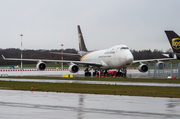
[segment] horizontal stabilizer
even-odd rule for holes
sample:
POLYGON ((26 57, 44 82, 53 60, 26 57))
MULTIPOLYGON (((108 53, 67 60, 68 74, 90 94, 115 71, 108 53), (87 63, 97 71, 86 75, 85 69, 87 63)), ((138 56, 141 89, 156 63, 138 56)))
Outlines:
POLYGON ((177 59, 177 56, 175 55, 180 55, 180 53, 173 53, 172 55, 168 54, 161 54, 164 56, 169 57, 172 58, 170 57, 177 59))

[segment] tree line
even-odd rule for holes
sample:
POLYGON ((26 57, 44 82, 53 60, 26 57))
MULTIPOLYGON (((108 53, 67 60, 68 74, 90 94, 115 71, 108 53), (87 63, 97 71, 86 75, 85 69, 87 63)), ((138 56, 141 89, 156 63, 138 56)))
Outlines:
MULTIPOLYGON (((156 49, 152 51, 150 50, 141 50, 139 51, 135 50, 131 50, 132 53, 134 57, 134 60, 140 60, 149 59, 164 58, 168 58, 162 55, 164 52, 162 50, 158 50, 156 49)), ((164 53, 169 53, 172 51, 168 50, 166 50, 168 51, 164 53)))
MULTIPOLYGON (((59 55, 50 53, 51 52, 62 52, 62 50, 61 49, 57 50, 56 49, 50 50, 45 50, 39 49, 41 50, 34 50, 26 49, 22 51, 23 57, 25 59, 47 59, 60 60, 62 56, 63 55, 59 55)), ((8 58, 21 58, 21 51, 22 50, 13 48, 9 48, 7 49, 0 49, 0 54, 3 55, 8 58)), ((5 65, 20 65, 21 63, 21 61, 5 60, 1 57, 0 58, 0 66, 5 65)), ((63 53, 76 53, 78 52, 74 49, 67 49, 63 50, 63 53)), ((74 58, 67 56, 63 56, 63 59, 68 60, 79 60, 79 58, 77 57, 72 57, 74 58)), ((37 62, 33 62, 23 61, 23 64, 33 64, 37 62)))
MULTIPOLYGON (((50 53, 51 52, 62 52, 62 50, 62 49, 57 50, 57 49, 48 50, 44 50, 40 49, 41 50, 34 50, 26 49, 22 51, 23 53, 23 58, 30 59, 55 59, 60 60, 62 56, 63 55, 59 55, 50 53)), ((134 57, 134 60, 148 59, 163 58, 165 57, 161 54, 164 53, 160 50, 154 49, 156 50, 150 51, 152 50, 141 50, 139 51, 135 50, 131 50, 132 53, 134 57)), ((1 54, 8 58, 21 58, 21 50, 19 49, 13 48, 9 48, 7 49, 0 49, 0 54, 1 54)), ((1 56, 0 59, 0 66, 5 65, 20 65, 21 63, 21 61, 12 61, 4 60, 1 56)), ((77 57, 63 56, 63 59, 66 60, 80 60, 79 57, 77 57)), ((63 50, 64 53, 77 53, 79 52, 75 49, 67 49, 63 50)), ((33 64, 37 62, 31 62, 25 61, 27 62, 23 62, 23 64, 33 64)))

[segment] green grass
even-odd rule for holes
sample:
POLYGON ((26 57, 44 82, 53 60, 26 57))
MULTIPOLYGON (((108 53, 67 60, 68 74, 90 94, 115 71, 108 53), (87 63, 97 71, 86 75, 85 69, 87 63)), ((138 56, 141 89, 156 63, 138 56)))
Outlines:
POLYGON ((144 86, 134 86, 108 85, 87 84, 79 84, 61 83, 48 83, 30 82, 23 82, 5 81, 0 81, 0 87, 5 89, 22 90, 31 90, 31 87, 33 87, 33 90, 36 91, 58 92, 75 93, 81 93, 96 94, 100 94, 119 95, 140 96, 161 97, 167 97, 176 98, 180 98, 180 88, 178 87, 162 87, 144 86))

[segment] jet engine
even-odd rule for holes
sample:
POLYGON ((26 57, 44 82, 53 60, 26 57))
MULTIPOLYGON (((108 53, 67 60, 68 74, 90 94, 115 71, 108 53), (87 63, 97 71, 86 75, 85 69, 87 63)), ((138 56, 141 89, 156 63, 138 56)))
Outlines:
POLYGON ((147 72, 148 70, 148 66, 145 64, 141 63, 138 67, 138 70, 141 72, 147 72))
POLYGON ((41 71, 42 71, 46 69, 46 64, 43 62, 39 61, 36 66, 37 69, 41 71))
POLYGON ((75 73, 79 71, 79 69, 78 65, 71 63, 71 64, 68 69, 70 69, 68 70, 72 73, 75 73))
POLYGON ((165 63, 163 62, 157 62, 156 64, 156 68, 159 69, 164 69, 165 67, 165 63))

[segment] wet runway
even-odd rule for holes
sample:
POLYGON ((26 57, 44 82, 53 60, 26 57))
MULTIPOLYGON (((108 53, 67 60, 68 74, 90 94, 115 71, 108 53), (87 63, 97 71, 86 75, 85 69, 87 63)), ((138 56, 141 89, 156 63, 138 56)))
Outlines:
POLYGON ((180 116, 180 98, 161 98, 130 96, 121 96, 105 95, 83 94, 62 93, 44 92, 19 91, 9 90, 0 90, 0 96, 1 94, 0 103, 0 119, 30 119, 34 118, 43 119, 57 118, 68 119, 101 119, 99 118, 108 119, 117 119, 121 118, 132 119, 160 119, 164 118, 169 119, 169 118, 174 119, 178 119, 180 116))
MULTIPOLYGON (((71 74, 75 76, 73 77, 77 77, 80 76, 80 77, 84 76, 84 72, 85 71, 81 70, 77 73, 71 73, 68 71, 21 71, 23 72, 19 71, 0 71, 0 75, 16 76, 57 76, 61 77, 63 73, 64 74, 71 74)), ((147 78, 148 76, 148 72, 144 73, 142 73, 137 70, 127 70, 127 76, 128 76, 132 78, 147 78)), ((92 69, 91 72, 93 72, 92 69)))
POLYGON ((132 82, 128 82, 112 81, 90 81, 74 80, 54 80, 50 79, 52 80, 40 79, 22 79, 6 78, 0 78, 0 80, 5 81, 16 81, 31 82, 43 82, 58 83, 74 83, 89 84, 100 84, 115 85, 129 85, 144 86, 155 86, 170 87, 180 87, 180 84, 164 83, 149 83, 137 82, 133 82, 133 79, 132 82))

